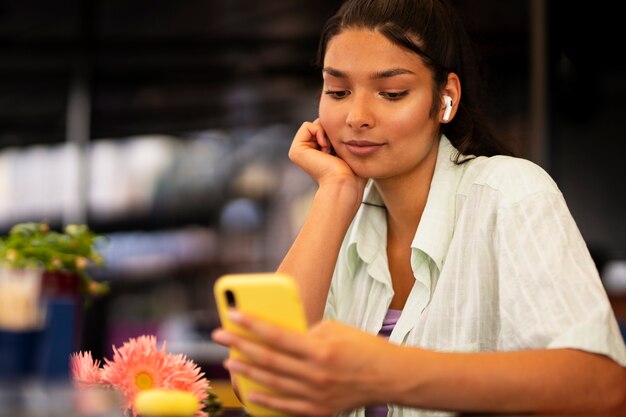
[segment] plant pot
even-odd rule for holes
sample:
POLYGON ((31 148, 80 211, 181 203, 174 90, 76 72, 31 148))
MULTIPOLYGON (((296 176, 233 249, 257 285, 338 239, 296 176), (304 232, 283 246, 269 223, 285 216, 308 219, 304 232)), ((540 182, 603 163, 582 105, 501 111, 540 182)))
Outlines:
POLYGON ((68 298, 77 299, 82 298, 81 295, 80 277, 75 273, 56 271, 44 271, 42 274, 42 285, 41 289, 42 293, 42 297, 55 299, 58 298, 68 298))
POLYGON ((41 376, 45 379, 69 379, 69 356, 80 349, 82 341, 82 328, 84 312, 84 304, 81 289, 80 277, 74 273, 43 271, 42 276, 41 296, 45 307, 46 315, 44 329, 41 342, 40 359, 39 367, 41 376))

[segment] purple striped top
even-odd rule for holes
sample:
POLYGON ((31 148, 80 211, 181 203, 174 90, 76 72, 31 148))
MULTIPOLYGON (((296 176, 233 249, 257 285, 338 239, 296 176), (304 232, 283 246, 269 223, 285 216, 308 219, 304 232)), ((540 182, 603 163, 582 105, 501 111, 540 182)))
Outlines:
MULTIPOLYGON (((388 339, 396 324, 400 316, 402 311, 400 310, 389 309, 383 321, 382 327, 378 334, 379 336, 384 337, 388 339)), ((388 408, 386 404, 380 404, 366 407, 365 412, 366 417, 387 417, 388 408)))

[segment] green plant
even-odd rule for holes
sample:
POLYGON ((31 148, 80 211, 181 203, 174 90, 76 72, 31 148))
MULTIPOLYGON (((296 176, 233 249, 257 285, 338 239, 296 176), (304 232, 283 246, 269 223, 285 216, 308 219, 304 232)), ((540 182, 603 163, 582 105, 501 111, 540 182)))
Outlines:
POLYGON ((37 268, 52 272, 63 272, 76 274, 80 279, 82 293, 87 296, 102 294, 108 290, 108 285, 94 281, 87 271, 89 267, 95 266, 100 267, 104 265, 104 259, 96 248, 96 244, 105 237, 91 231, 88 226, 71 224, 66 226, 63 232, 52 231, 46 223, 25 222, 17 224, 12 227, 8 235, 0 238, 0 266, 7 268, 20 269, 37 268))

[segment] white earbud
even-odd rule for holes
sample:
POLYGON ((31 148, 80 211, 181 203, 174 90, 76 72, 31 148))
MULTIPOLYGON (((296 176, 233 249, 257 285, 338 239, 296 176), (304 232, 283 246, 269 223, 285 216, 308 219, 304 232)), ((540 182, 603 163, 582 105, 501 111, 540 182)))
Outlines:
POLYGON ((445 109, 443 117, 443 122, 448 122, 451 114, 452 108, 452 99, 449 95, 444 95, 443 97, 445 105, 445 109))

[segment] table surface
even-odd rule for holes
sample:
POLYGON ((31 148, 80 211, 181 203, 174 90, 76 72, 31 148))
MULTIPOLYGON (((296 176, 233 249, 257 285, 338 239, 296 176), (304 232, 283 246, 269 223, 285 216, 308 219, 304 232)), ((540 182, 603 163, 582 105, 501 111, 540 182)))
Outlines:
MULTIPOLYGON (((22 394, 19 398, 8 395, 12 393, 6 385, 0 385, 0 417, 85 417, 85 415, 74 409, 73 403, 77 402, 77 398, 71 386, 40 386, 24 387, 25 390, 12 392, 22 394), (14 403, 13 399, 18 399, 22 402, 14 403)), ((222 403, 223 408, 217 417, 246 417, 247 413, 235 395, 229 381, 217 379, 211 381, 212 388, 222 403)), ((490 417, 505 416, 509 417, 522 416, 522 414, 505 414, 493 413, 489 414, 479 413, 459 413, 458 417, 490 417)), ((551 414, 552 417, 589 417, 589 413, 581 414, 551 414)), ((595 417, 624 417, 626 412, 610 414, 594 414, 595 417)), ((106 415, 122 417, 120 413, 114 412, 106 415)), ((119 409, 119 404, 110 404, 115 410, 119 409)), ((543 414, 534 416, 549 416, 543 414)))

